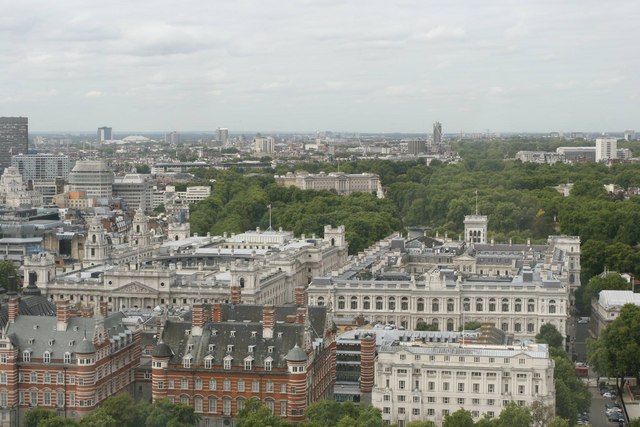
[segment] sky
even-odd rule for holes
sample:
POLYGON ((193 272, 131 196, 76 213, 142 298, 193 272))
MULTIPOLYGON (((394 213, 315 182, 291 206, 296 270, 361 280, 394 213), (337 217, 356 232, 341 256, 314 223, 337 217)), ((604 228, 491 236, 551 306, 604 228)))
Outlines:
POLYGON ((30 131, 82 131, 110 125, 116 134, 123 131, 212 131, 221 126, 233 131, 289 132, 342 131, 365 132, 431 132, 433 121, 441 121, 444 133, 474 132, 545 132, 556 131, 621 132, 628 128, 640 131, 640 45, 637 30, 640 19, 640 2, 636 0, 394 0, 134 0, 89 1, 85 0, 0 0, 0 116, 28 116, 30 131))

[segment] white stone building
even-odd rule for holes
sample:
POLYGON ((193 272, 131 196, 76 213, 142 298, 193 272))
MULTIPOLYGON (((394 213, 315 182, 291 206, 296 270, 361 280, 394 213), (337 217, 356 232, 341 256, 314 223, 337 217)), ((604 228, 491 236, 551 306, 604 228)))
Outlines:
POLYGON ((372 404, 381 410, 384 421, 403 427, 409 422, 415 420, 430 420, 441 426, 445 417, 461 408, 468 410, 476 421, 486 415, 490 418, 498 417, 502 409, 512 401, 524 406, 537 401, 555 408, 554 365, 546 344, 531 344, 520 346, 425 342, 415 341, 394 343, 379 350, 375 370, 375 383, 372 393, 372 404))
POLYGON ((378 198, 383 198, 384 196, 380 180, 378 175, 369 173, 355 174, 347 174, 339 172, 312 174, 300 172, 294 174, 290 173, 280 176, 275 176, 275 180, 278 185, 286 187, 294 186, 304 190, 322 190, 335 191, 341 195, 349 195, 356 192, 371 193, 376 194, 378 198))

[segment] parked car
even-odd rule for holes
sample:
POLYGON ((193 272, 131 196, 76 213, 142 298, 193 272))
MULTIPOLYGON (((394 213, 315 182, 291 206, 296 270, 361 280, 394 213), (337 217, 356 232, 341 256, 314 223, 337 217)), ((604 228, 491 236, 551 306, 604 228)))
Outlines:
POLYGON ((602 396, 606 398, 614 398, 618 395, 614 392, 612 391, 608 391, 602 394, 602 396))
POLYGON ((580 317, 577 322, 579 324, 585 324, 589 323, 589 317, 580 317))

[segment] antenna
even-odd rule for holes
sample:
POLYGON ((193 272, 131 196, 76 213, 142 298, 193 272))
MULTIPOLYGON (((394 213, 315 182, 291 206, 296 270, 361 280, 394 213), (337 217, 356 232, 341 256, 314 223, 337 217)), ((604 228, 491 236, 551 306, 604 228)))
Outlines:
POLYGON ((475 212, 476 210, 475 214, 478 215, 478 190, 476 190, 475 193, 475 200, 476 198, 475 202, 476 206, 475 212))

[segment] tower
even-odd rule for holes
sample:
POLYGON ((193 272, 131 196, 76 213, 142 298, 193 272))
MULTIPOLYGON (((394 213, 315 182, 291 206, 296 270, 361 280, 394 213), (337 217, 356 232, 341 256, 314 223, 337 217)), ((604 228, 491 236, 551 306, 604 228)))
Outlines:
POLYGON ((331 246, 335 246, 341 248, 346 247, 345 230, 344 224, 334 228, 330 225, 326 225, 324 228, 324 241, 329 242, 331 246))
POLYGON ((87 237, 85 244, 85 255, 84 260, 89 263, 89 265, 101 264, 109 258, 109 247, 106 234, 101 221, 99 217, 93 217, 90 219, 87 237))
POLYGON ((113 139, 112 136, 112 129, 113 128, 104 126, 97 129, 97 142, 100 143, 104 143, 105 141, 113 139))
POLYGON ((464 239, 467 244, 474 243, 487 244, 487 239, 488 217, 484 215, 479 215, 466 215, 464 221, 464 239))
POLYGON ((144 214, 143 209, 137 209, 134 217, 132 222, 131 235, 130 241, 132 246, 137 246, 143 248, 150 246, 151 242, 151 234, 149 233, 147 217, 144 214))
POLYGON ((24 117, 0 117, 0 168, 5 168, 11 166, 11 157, 22 153, 27 155, 28 149, 28 118, 24 117))
POLYGON ((433 144, 436 145, 441 144, 442 140, 442 125, 441 123, 436 121, 433 125, 433 144))
POLYGON ((301 421, 304 417, 303 413, 306 408, 307 394, 307 374, 306 370, 307 360, 307 355, 303 349, 296 344, 287 354, 285 357, 287 364, 289 376, 288 382, 289 390, 293 390, 289 396, 289 402, 290 414, 292 419, 301 421))

